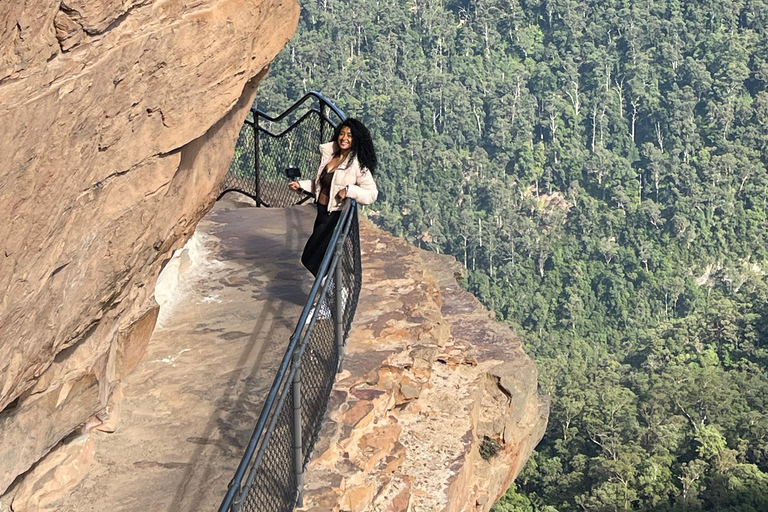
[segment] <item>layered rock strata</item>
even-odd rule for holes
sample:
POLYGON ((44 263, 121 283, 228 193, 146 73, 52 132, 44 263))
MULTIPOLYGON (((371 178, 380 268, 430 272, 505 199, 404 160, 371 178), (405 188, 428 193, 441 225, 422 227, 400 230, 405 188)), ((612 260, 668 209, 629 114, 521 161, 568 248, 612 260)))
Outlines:
POLYGON ((227 170, 237 135, 268 65, 295 30, 299 9, 295 0, 55 0, 0 2, 0 125, 5 136, 0 137, 0 206, 7 215, 0 227, 0 494, 63 438, 107 406, 114 387, 140 361, 158 315, 152 295, 156 276, 175 248, 181 247, 216 198, 217 188, 227 170))
POLYGON ((456 283, 462 269, 453 258, 420 251, 364 222, 362 226, 364 281, 355 323, 345 350, 344 370, 334 387, 322 431, 307 471, 303 510, 315 512, 364 511, 487 511, 508 488, 545 432, 549 401, 537 393, 537 371, 532 361, 522 350, 519 338, 456 283))

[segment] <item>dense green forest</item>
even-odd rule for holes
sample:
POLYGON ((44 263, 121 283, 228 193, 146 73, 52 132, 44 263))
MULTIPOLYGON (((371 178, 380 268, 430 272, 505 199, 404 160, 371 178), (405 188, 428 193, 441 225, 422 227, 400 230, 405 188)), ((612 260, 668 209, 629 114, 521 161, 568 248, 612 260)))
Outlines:
POLYGON ((372 128, 382 164, 377 179, 383 194, 368 215, 382 227, 422 247, 452 254, 469 269, 468 288, 515 328, 539 367, 541 389, 553 398, 548 432, 512 490, 496 505, 495 511, 768 511, 768 281, 765 277, 768 185, 768 0, 356 0, 305 0, 298 33, 282 53, 259 92, 259 107, 277 113, 310 90, 318 89, 372 128))

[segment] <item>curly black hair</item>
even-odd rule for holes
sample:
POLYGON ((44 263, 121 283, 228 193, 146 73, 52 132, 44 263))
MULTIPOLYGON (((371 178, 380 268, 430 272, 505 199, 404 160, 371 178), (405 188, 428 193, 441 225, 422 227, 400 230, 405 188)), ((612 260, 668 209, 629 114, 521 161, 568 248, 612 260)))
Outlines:
MULTIPOLYGON (((366 169, 372 173, 375 172, 378 162, 370 132, 362 122, 354 118, 348 118, 337 125, 331 140, 335 142, 337 141, 342 128, 346 126, 351 130, 352 138, 352 146, 350 156, 352 159, 356 157, 360 165, 361 169, 366 169)), ((337 149, 334 155, 340 154, 340 149, 337 149)))

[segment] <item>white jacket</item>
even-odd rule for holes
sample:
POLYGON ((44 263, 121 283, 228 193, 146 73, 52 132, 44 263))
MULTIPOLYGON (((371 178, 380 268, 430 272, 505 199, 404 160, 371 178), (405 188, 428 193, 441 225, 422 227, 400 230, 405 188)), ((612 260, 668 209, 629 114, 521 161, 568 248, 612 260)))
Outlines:
MULTIPOLYGON (((342 202, 338 200, 337 194, 342 188, 347 188, 346 196, 362 204, 371 204, 377 199, 378 191, 371 172, 367 169, 361 168, 357 158, 351 159, 347 157, 332 174, 332 181, 330 189, 330 198, 328 206, 328 212, 342 210, 342 202)), ((334 152, 338 149, 335 142, 320 144, 321 162, 314 180, 300 180, 299 184, 301 188, 313 194, 317 200, 320 192, 320 176, 323 169, 332 158, 334 152)))

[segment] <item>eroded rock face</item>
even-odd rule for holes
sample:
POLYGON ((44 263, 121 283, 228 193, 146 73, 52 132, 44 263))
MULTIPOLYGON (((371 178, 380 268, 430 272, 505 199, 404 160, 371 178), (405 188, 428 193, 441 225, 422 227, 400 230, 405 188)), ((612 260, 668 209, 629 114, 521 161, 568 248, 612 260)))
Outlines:
POLYGON ((451 258, 419 250, 363 221, 361 227, 364 276, 360 302, 345 353, 344 370, 334 387, 321 433, 306 475, 304 510, 315 512, 424 510, 454 512, 487 511, 508 488, 545 432, 549 401, 537 393, 537 372, 532 360, 523 352, 519 338, 455 282, 462 268, 451 258))
POLYGON ((113 387, 140 359, 157 317, 157 307, 152 296, 156 276, 175 248, 181 247, 212 203, 230 162, 237 135, 268 65, 295 30, 300 9, 294 0, 34 0, 0 2, 0 142, 0 206, 5 215, 0 235, 0 496, 17 475, 27 470, 65 436, 107 406, 113 387))
POLYGON ((57 510, 55 504, 63 495, 67 495, 83 478, 87 473, 94 459, 96 448, 95 442, 87 435, 82 435, 74 439, 62 444, 50 453, 48 457, 32 470, 25 481, 21 484, 14 498, 13 508, 14 512, 40 512, 57 510))

